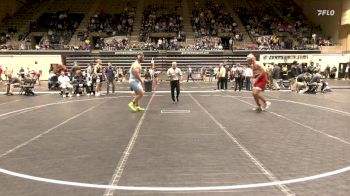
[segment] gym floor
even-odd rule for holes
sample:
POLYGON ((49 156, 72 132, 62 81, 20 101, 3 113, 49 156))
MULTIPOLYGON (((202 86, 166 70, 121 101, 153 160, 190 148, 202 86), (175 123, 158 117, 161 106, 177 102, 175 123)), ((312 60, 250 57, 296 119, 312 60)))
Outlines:
POLYGON ((125 195, 218 195, 260 196, 295 195, 350 195, 350 89, 340 89, 324 94, 309 95, 283 91, 263 92, 272 103, 268 111, 258 113, 250 109, 255 105, 250 92, 213 91, 215 84, 206 84, 193 83, 184 85, 179 104, 172 104, 167 85, 160 85, 159 92, 147 93, 142 102, 142 106, 147 107, 145 112, 131 112, 127 105, 133 96, 129 91, 117 89, 118 93, 99 97, 86 96, 67 98, 45 93, 30 97, 20 96, 0 96, 0 185, 0 196, 7 196, 102 196, 125 195))

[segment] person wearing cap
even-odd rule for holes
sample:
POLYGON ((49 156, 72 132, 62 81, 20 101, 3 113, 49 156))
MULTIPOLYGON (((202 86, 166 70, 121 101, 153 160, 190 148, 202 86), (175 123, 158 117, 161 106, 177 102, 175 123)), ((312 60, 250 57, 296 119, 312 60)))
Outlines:
POLYGON ((131 110, 135 112, 138 111, 144 111, 145 109, 139 106, 139 102, 142 97, 143 97, 144 93, 144 91, 142 85, 143 82, 141 78, 141 71, 142 69, 141 64, 144 60, 144 56, 143 53, 141 53, 137 55, 137 58, 135 62, 133 62, 130 68, 129 73, 130 71, 129 82, 130 87, 135 93, 135 95, 133 99, 128 105, 131 110))
POLYGON ((271 104, 270 102, 265 99, 261 92, 265 87, 268 81, 268 76, 263 66, 260 62, 257 62, 255 57, 252 53, 247 56, 247 60, 248 64, 252 66, 253 74, 253 96, 255 101, 257 105, 257 107, 252 109, 259 112, 268 109, 271 104))
POLYGON ((171 93, 171 97, 173 101, 173 103, 177 103, 179 102, 180 86, 180 81, 182 81, 182 73, 180 69, 178 67, 177 69, 177 64, 176 62, 172 62, 172 67, 167 70, 167 74, 170 79, 171 93), (176 90, 176 101, 175 98, 175 88, 176 90))

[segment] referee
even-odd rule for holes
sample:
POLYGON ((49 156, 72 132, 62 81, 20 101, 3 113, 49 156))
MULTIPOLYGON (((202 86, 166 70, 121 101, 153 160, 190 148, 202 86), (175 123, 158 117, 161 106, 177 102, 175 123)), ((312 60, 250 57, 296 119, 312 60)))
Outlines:
POLYGON ((176 62, 172 62, 172 67, 168 69, 167 74, 170 79, 171 93, 172 99, 174 104, 179 102, 180 86, 180 81, 182 81, 182 73, 180 69, 178 67, 177 69, 177 64, 176 62), (175 89, 176 87, 176 93, 177 91, 176 98, 176 102, 175 99, 175 92, 174 94, 175 89))

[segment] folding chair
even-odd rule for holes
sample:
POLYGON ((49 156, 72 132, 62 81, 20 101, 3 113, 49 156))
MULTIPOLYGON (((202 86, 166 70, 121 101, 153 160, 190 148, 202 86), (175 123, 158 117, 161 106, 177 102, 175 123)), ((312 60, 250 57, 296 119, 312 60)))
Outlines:
POLYGON ((24 95, 28 96, 33 95, 35 95, 34 91, 33 91, 35 83, 36 83, 36 79, 32 78, 34 79, 28 79, 24 80, 23 84, 19 87, 21 87, 20 92, 21 96, 24 92, 24 95))

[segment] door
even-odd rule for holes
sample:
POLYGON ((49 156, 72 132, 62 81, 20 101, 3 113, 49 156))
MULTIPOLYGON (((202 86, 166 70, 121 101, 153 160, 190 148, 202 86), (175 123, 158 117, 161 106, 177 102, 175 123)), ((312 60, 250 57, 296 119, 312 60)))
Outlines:
POLYGON ((345 74, 345 70, 346 70, 347 63, 339 63, 338 75, 338 79, 340 79, 344 78, 345 74))

